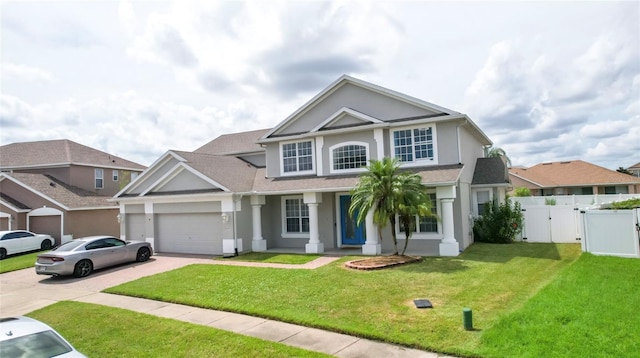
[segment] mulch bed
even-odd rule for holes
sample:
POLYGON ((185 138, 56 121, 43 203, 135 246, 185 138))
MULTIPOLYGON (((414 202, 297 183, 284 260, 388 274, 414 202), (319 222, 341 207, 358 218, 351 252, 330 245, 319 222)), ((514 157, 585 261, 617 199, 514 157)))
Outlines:
POLYGON ((391 255, 387 256, 377 256, 369 258, 361 259, 350 261, 345 263, 345 267, 352 269, 365 270, 373 270, 378 269, 416 262, 422 261, 422 257, 418 256, 396 255, 391 255))

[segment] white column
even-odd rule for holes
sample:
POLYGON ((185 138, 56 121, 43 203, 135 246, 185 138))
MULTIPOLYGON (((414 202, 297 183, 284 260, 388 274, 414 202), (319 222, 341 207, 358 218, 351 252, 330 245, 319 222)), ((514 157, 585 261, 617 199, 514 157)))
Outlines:
POLYGON ((253 233, 252 240, 252 251, 256 252, 265 251, 267 250, 267 244, 266 240, 262 237, 261 222, 261 208, 265 203, 265 196, 252 196, 250 200, 252 208, 252 229, 253 233))
POLYGON ((365 219, 366 241, 362 248, 363 255, 373 255, 373 256, 381 254, 381 245, 379 242, 377 227, 373 221, 373 214, 374 210, 372 208, 367 214, 365 219))
POLYGON ((309 243, 306 244, 305 249, 305 253, 320 253, 324 252, 324 246, 322 242, 320 242, 319 227, 318 209, 319 205, 322 201, 322 193, 304 193, 304 201, 307 205, 309 210, 309 243))
POLYGON ((306 253, 320 253, 324 252, 323 244, 320 241, 319 235, 318 214, 318 203, 308 203, 309 215, 309 242, 305 248, 306 253))
POLYGON ((441 201, 442 212, 441 216, 442 218, 443 238, 439 246, 440 256, 459 256, 459 245, 454 236, 454 220, 453 203, 455 199, 451 198, 443 198, 441 201))

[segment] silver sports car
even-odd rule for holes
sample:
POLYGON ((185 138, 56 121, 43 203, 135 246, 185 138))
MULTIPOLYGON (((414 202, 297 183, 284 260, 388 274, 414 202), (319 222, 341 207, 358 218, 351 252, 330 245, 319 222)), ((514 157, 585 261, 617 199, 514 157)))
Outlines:
POLYGON ((143 262, 148 260, 153 254, 152 246, 147 242, 139 241, 125 241, 109 236, 92 236, 73 240, 62 245, 49 252, 38 255, 35 267, 37 274, 58 276, 72 274, 76 277, 86 277, 94 270, 133 261, 143 262))

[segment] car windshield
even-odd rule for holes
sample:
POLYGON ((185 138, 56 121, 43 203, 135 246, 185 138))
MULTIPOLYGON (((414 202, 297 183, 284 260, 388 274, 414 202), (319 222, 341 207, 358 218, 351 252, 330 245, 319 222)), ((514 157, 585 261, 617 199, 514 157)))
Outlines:
POLYGON ((76 248, 85 244, 87 243, 84 241, 70 241, 58 247, 53 249, 52 251, 70 251, 76 248))
POLYGON ((0 345, 0 357, 6 358, 19 357, 31 357, 35 358, 44 357, 54 357, 66 353, 71 352, 72 348, 56 334, 49 330, 3 341, 0 345))

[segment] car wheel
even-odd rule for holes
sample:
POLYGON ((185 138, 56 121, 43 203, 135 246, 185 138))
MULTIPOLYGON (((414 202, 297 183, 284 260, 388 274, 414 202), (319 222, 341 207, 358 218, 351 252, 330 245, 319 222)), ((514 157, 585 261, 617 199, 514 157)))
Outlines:
POLYGON ((47 250, 51 249, 52 245, 50 240, 47 239, 42 242, 41 247, 42 250, 47 250))
POLYGON ((145 247, 143 247, 139 249, 137 253, 136 260, 139 262, 144 262, 150 259, 150 252, 149 248, 145 247))
POLYGON ((82 260, 77 263, 76 263, 73 274, 76 277, 85 277, 92 273, 93 267, 93 263, 89 260, 82 260))
POLYGON ((2 260, 6 258, 7 254, 7 253, 6 249, 2 248, 0 248, 0 260, 2 260))

